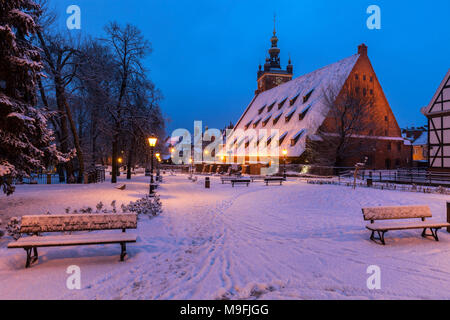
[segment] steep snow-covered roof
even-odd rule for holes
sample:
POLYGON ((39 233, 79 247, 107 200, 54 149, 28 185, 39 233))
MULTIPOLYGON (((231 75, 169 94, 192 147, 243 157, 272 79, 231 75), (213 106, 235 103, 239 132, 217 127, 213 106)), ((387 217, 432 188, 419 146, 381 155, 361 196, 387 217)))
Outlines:
POLYGON ((426 145, 428 144, 428 132, 424 131, 412 144, 413 146, 417 146, 426 145))
MULTIPOLYGON (((324 100, 323 93, 328 88, 341 89, 358 59, 360 54, 356 54, 310 73, 299 77, 281 85, 256 95, 239 120, 233 132, 233 136, 242 135, 242 130, 246 135, 249 130, 268 130, 267 137, 271 137, 271 130, 278 129, 281 137, 285 132, 289 132, 280 146, 280 150, 287 149, 290 156, 299 156, 304 152, 306 137, 314 134, 325 119, 328 107, 324 100), (291 141, 297 133, 301 132, 304 128, 306 134, 300 135, 297 142, 292 146, 291 141), (272 109, 268 112, 269 107, 273 105, 272 109), (247 127, 250 122, 254 125, 247 127)), ((279 139, 271 139, 272 143, 279 139)), ((234 141, 233 137, 228 141, 234 141)))

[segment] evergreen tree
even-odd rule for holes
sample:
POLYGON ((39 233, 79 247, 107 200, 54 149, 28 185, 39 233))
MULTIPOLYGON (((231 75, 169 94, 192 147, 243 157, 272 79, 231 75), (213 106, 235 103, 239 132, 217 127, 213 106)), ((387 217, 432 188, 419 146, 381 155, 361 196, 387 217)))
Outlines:
POLYGON ((47 121, 52 114, 46 111, 35 108, 36 102, 36 87, 42 67, 39 49, 32 45, 30 39, 37 31, 39 27, 35 22, 40 14, 40 7, 31 0, 0 0, 0 186, 7 195, 15 192, 12 183, 13 179, 24 177, 37 170, 43 170, 52 161, 67 161, 65 157, 56 150, 56 146, 52 144, 53 138, 53 132, 47 126, 47 121))

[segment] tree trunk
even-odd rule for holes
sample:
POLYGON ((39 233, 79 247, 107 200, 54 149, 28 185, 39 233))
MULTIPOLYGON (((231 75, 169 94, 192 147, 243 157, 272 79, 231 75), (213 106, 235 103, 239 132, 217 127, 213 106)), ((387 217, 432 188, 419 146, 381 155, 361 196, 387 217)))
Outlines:
POLYGON ((76 125, 73 119, 71 110, 68 104, 67 100, 65 96, 64 89, 63 89, 61 90, 60 91, 61 96, 60 98, 64 106, 66 113, 71 129, 74 141, 74 145, 77 152, 77 156, 79 164, 79 168, 78 183, 82 183, 83 179, 84 169, 84 161, 83 152, 80 144, 79 137, 77 133, 76 125))
POLYGON ((117 163, 118 143, 118 134, 116 133, 113 138, 112 145, 112 168, 111 183, 117 183, 117 163))
POLYGON ((132 142, 132 143, 129 150, 127 165, 127 179, 130 180, 131 180, 131 169, 133 162, 133 158, 135 146, 135 140, 133 137, 132 142))
MULTIPOLYGON (((64 90, 57 85, 55 86, 56 92, 56 99, 58 110, 60 114, 60 121, 59 119, 60 124, 59 126, 61 130, 61 135, 60 133, 61 141, 60 139, 61 150, 64 154, 69 152, 68 138, 69 140, 69 133, 67 125, 67 118, 65 109, 62 101, 61 100, 61 94, 58 93, 64 90)), ((66 178, 67 182, 69 182, 72 175, 73 177, 73 167, 72 160, 65 163, 66 173, 67 177, 66 178)))

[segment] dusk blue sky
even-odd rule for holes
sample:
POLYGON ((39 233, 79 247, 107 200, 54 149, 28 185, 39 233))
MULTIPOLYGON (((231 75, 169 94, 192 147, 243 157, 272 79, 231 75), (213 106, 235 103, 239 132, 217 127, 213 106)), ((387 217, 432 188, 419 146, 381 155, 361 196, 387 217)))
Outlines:
POLYGON ((146 61, 149 76, 162 91, 165 97, 161 104, 164 114, 170 121, 167 128, 167 135, 177 128, 193 129, 193 120, 201 120, 210 127, 222 128, 231 121, 235 124, 253 96, 256 85, 256 75, 258 64, 263 64, 269 47, 273 28, 273 14, 277 16, 277 29, 282 67, 286 65, 290 53, 294 67, 294 78, 356 53, 358 44, 365 42, 368 46, 369 56, 400 127, 426 124, 425 118, 420 112, 420 108, 428 104, 450 65, 450 27, 449 22, 450 0, 418 1, 333 1, 329 0, 301 1, 192 0, 188 1, 174 0, 50 0, 50 4, 58 12, 60 25, 65 25, 67 7, 72 4, 80 5, 82 16, 82 32, 97 37, 103 36, 103 26, 113 20, 122 24, 131 23, 140 28, 147 39, 152 43, 153 51, 146 61), (366 8, 373 3, 381 8, 381 30, 369 30, 366 26, 366 8))

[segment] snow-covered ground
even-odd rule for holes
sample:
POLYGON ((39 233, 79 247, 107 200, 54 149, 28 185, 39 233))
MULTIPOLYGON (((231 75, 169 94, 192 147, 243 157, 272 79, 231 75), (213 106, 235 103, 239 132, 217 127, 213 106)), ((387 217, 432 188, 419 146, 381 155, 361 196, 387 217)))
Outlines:
MULTIPOLYGON (((29 269, 24 269, 25 254, 23 250, 5 248, 11 237, 0 238, 0 299, 292 299, 450 299, 450 233, 440 230, 440 242, 422 238, 419 230, 386 233, 387 247, 371 243, 360 208, 365 206, 425 204, 430 206, 435 220, 445 221, 445 205, 450 197, 444 195, 362 189, 326 185, 311 185, 295 180, 289 181, 284 185, 267 187, 261 182, 254 182, 250 187, 223 185, 213 176, 211 189, 204 189, 202 176, 196 183, 190 182, 184 174, 175 176, 165 176, 165 183, 159 188, 164 211, 161 216, 151 219, 141 217, 137 231, 139 242, 128 246, 129 258, 124 262, 119 262, 120 245, 44 248, 40 248, 40 262, 29 269), (69 290, 66 286, 66 268, 74 264, 81 268, 81 290, 69 290), (370 264, 381 267, 381 290, 370 291, 365 284, 369 275, 365 272, 370 264)), ((0 196, 0 217, 19 216, 24 214, 63 213, 65 208, 94 207, 100 201, 107 205, 115 199, 118 205, 141 198, 148 190, 148 177, 139 176, 128 182, 126 191, 115 190, 110 183, 94 185, 18 186, 17 192, 11 197, 0 196)))

